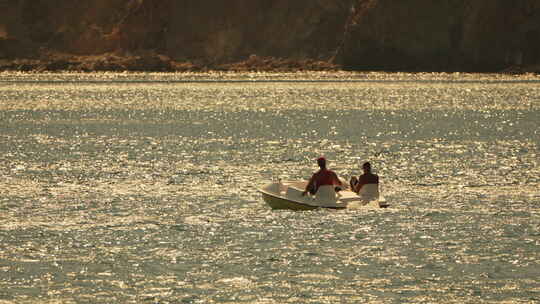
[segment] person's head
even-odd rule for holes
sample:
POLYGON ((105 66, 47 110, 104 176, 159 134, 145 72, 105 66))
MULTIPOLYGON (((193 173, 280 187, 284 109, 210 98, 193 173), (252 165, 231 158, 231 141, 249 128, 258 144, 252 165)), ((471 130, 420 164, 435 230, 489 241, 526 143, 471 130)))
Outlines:
POLYGON ((318 166, 322 169, 326 168, 326 161, 325 157, 319 157, 317 160, 317 162, 318 166))
POLYGON ((371 172, 371 164, 369 162, 365 162, 362 167, 365 173, 366 172, 371 172))

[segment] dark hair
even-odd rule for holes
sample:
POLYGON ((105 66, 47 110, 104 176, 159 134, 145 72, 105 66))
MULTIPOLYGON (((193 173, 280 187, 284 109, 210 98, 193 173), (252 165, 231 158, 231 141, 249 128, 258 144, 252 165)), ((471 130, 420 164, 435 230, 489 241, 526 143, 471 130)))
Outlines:
POLYGON ((371 169, 371 164, 369 162, 365 162, 362 167, 367 170, 370 171, 371 169))

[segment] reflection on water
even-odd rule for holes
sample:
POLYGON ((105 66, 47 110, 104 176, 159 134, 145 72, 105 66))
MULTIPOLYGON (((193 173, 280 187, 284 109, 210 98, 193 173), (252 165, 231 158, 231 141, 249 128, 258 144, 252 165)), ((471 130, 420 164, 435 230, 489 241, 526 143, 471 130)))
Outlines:
POLYGON ((532 303, 540 301, 540 179, 539 154, 540 80, 532 76, 511 77, 498 75, 345 73, 279 74, 20 74, 2 74, 0 106, 0 302, 19 302, 254 303, 400 303, 404 302, 451 303, 532 303), (271 179, 304 179, 315 169, 314 158, 324 153, 332 166, 343 178, 359 172, 362 161, 371 160, 383 183, 381 188, 392 208, 377 210, 316 211, 306 212, 271 211, 255 189, 271 179))

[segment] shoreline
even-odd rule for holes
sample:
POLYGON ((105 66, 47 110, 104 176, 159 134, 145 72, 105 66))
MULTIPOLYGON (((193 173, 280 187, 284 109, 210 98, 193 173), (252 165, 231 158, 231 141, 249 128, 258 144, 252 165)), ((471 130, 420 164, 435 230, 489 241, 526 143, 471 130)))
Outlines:
POLYGON ((28 71, 0 70, 0 83, 34 82, 38 81, 55 82, 159 82, 163 83, 204 82, 250 82, 254 83, 269 82, 294 82, 333 83, 362 82, 366 83, 389 82, 403 83, 410 82, 443 83, 473 83, 477 82, 488 83, 540 83, 540 74, 530 73, 513 74, 507 73, 481 73, 459 72, 433 72, 371 71, 346 71, 342 70, 322 71, 299 70, 295 71, 243 71, 221 70, 193 71, 81 71, 71 70, 45 71, 32 70, 28 71))
POLYGON ((292 72, 297 71, 336 71, 343 70, 341 66, 323 60, 303 59, 293 59, 270 57, 264 57, 253 55, 249 56, 246 60, 227 63, 204 62, 203 60, 193 60, 179 61, 171 59, 167 56, 151 53, 132 55, 121 55, 114 53, 107 53, 98 55, 87 55, 51 54, 47 57, 0 59, 0 71, 41 72, 73 71, 81 72, 188 72, 231 71, 237 72, 258 71, 292 72))
POLYGON ((198 61, 176 61, 166 56, 153 53, 136 55, 121 55, 112 53, 97 55, 85 55, 51 54, 50 57, 0 59, 0 72, 114 72, 118 73, 125 72, 166 72, 175 73, 182 72, 193 73, 226 72, 240 73, 245 72, 289 73, 302 72, 340 72, 363 73, 408 73, 412 74, 433 73, 491 74, 512 75, 540 75, 540 65, 530 66, 511 66, 498 70, 486 71, 478 70, 461 70, 453 68, 443 69, 416 69, 398 68, 369 70, 344 68, 338 64, 332 63, 332 60, 296 59, 269 57, 265 57, 254 55, 249 56, 246 60, 228 63, 217 63, 198 61))

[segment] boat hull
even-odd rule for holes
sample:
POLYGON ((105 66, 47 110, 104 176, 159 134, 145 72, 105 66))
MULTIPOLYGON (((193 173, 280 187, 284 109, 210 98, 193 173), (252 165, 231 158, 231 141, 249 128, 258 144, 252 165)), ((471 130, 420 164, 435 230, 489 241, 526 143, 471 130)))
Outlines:
POLYGON ((345 209, 345 207, 337 207, 333 206, 331 207, 310 205, 299 202, 297 202, 280 197, 265 193, 262 193, 263 199, 272 209, 277 210, 294 210, 298 211, 307 210, 312 210, 320 208, 337 209, 345 209))
POLYGON ((320 196, 303 195, 302 192, 308 182, 302 181, 293 181, 291 182, 284 182, 270 183, 262 187, 259 191, 262 195, 263 199, 272 209, 303 210, 312 210, 320 208, 333 209, 343 209, 350 208, 354 209, 363 208, 385 208, 388 207, 385 200, 364 200, 355 193, 349 190, 343 190, 336 193, 332 187, 326 191, 319 190, 317 195, 321 192, 327 193, 320 196))

